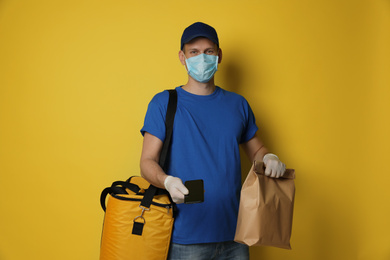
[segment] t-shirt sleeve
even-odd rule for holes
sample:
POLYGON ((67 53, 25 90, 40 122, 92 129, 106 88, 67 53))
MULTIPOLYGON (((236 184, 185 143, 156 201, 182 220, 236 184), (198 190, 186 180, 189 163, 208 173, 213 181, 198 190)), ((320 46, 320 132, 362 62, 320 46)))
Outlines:
POLYGON ((244 100, 243 107, 246 119, 246 125, 242 134, 241 138, 240 143, 244 143, 248 141, 252 138, 253 138, 258 129, 255 118, 254 114, 249 104, 246 100, 244 100))
POLYGON ((167 105, 169 97, 169 92, 165 91, 154 96, 148 106, 144 121, 144 125, 140 131, 143 136, 147 132, 155 136, 164 142, 165 138, 165 120, 167 108, 167 105))

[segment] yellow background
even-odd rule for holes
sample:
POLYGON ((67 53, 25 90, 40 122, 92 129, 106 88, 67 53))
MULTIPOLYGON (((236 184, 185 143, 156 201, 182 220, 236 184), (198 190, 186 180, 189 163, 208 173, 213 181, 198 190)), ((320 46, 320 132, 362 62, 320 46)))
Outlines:
MULTIPOLYGON (((39 259, 98 259, 103 213, 99 204, 100 192, 113 181, 126 179, 130 175, 138 174, 142 137, 139 133, 148 103, 155 93, 186 83, 186 72, 178 60, 179 42, 183 29, 193 22, 202 21, 213 25, 218 31, 224 56, 216 77, 217 85, 245 96, 253 108, 262 137, 269 148, 297 173, 296 184, 297 188, 291 251, 273 248, 251 248, 252 259, 326 260, 365 259, 390 260, 390 203, 389 199, 390 111, 390 2, 383 0, 308 0, 286 1, 280 0, 202 1, 68 1, 38 0, 34 1, 2 0, 0 4, 0 260, 39 259)), ((243 157, 243 172, 249 171, 249 162, 243 157)))

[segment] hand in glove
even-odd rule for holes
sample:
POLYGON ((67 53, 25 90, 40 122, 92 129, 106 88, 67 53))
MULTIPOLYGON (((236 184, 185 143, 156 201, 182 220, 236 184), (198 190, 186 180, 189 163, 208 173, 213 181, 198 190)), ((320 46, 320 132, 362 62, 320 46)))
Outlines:
POLYGON ((265 171, 265 175, 270 177, 277 178, 282 177, 285 172, 286 168, 285 164, 282 163, 276 155, 269 153, 263 157, 263 161, 266 167, 265 171))
POLYGON ((176 177, 171 176, 167 176, 164 182, 164 185, 166 189, 169 193, 172 199, 176 204, 183 203, 184 201, 184 195, 188 195, 189 191, 188 190, 184 185, 181 179, 176 177))

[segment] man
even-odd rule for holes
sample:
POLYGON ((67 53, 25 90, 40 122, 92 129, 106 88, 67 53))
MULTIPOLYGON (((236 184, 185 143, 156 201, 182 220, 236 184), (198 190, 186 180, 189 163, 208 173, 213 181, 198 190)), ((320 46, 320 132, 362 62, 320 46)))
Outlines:
POLYGON ((140 165, 142 176, 153 185, 167 190, 177 205, 177 210, 168 259, 189 259, 193 260, 204 259, 249 259, 249 251, 247 246, 233 242, 235 233, 241 184, 241 171, 239 145, 241 145, 251 161, 262 160, 266 166, 265 175, 277 178, 283 175, 285 166, 276 155, 270 154, 256 133, 258 129, 250 106, 242 96, 222 89, 214 84, 214 75, 223 58, 217 34, 214 28, 206 24, 198 22, 191 25, 184 30, 181 40, 181 49, 179 53, 180 62, 185 66, 188 73, 188 80, 186 84, 177 88, 178 100, 167 172, 163 171, 158 163, 165 135, 165 116, 169 95, 167 90, 157 94, 149 104, 142 132, 144 139, 140 165), (204 202, 196 204, 184 204, 184 198, 189 192, 182 182, 201 178, 204 182, 204 202))

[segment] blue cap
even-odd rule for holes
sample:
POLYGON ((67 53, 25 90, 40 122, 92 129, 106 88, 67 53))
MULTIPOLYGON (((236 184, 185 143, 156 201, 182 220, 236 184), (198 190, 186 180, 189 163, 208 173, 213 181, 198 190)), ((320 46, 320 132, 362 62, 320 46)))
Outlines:
POLYGON ((204 23, 200 22, 197 22, 187 27, 184 31, 181 38, 181 50, 183 49, 184 45, 195 38, 200 37, 205 37, 216 43, 219 49, 219 43, 218 36, 216 30, 212 27, 204 23))

